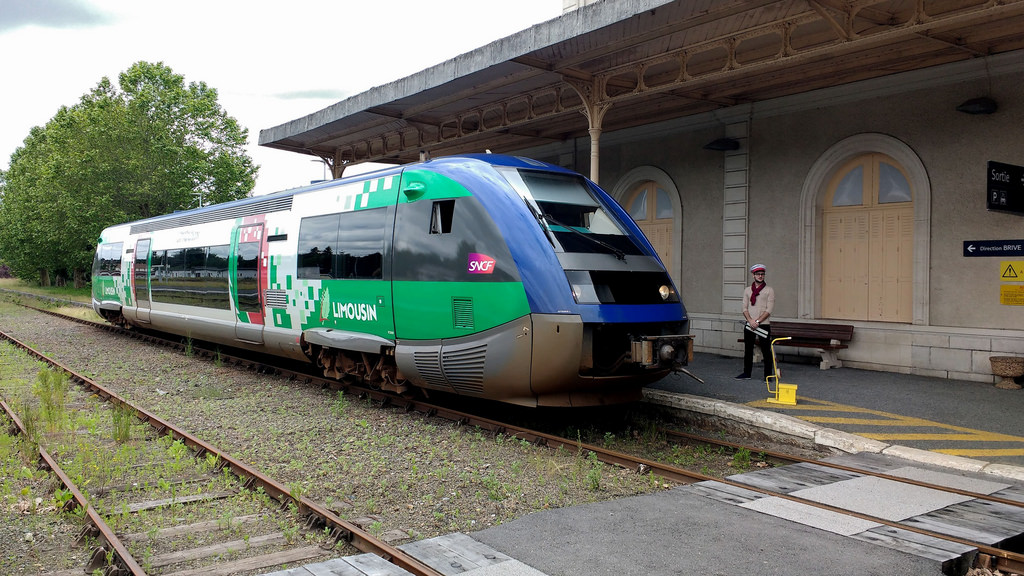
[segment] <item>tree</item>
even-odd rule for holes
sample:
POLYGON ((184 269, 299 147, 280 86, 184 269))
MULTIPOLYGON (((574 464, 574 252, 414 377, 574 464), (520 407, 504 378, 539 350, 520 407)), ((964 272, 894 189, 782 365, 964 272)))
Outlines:
POLYGON ((44 283, 47 274, 73 274, 79 287, 90 264, 98 236, 105 226, 200 206, 246 197, 254 186, 257 168, 243 150, 248 134, 218 103, 217 91, 203 83, 188 83, 162 63, 137 62, 119 76, 119 89, 105 77, 73 107, 62 107, 44 127, 33 127, 23 145, 12 154, 9 170, 0 174, 0 254, 16 275, 27 280, 37 277, 44 283))

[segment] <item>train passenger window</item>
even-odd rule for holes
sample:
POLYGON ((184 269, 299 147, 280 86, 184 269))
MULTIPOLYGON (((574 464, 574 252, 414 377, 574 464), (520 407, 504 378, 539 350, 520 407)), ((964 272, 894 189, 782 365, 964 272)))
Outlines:
POLYGON ((174 282, 173 278, 174 274, 171 269, 171 265, 168 252, 171 252, 174 257, 180 256, 180 258, 183 262, 183 251, 179 250, 154 250, 151 257, 151 288, 153 301, 173 303, 173 296, 175 291, 173 287, 174 282))
POLYGON ((219 245, 206 248, 206 254, 205 265, 198 277, 201 279, 199 289, 201 306, 218 309, 230 309, 228 277, 230 254, 230 245, 219 245))
POLYGON ((304 279, 328 279, 334 277, 333 262, 338 241, 340 213, 320 216, 309 217, 301 219, 298 242, 298 248, 297 277, 304 279))
POLYGON ((433 234, 424 224, 430 221, 434 212, 434 205, 430 202, 399 203, 395 226, 392 279, 398 281, 457 282, 520 282, 519 272, 499 228, 478 199, 471 197, 460 197, 457 202, 452 202, 451 233, 433 234), (484 254, 495 262, 491 273, 472 273, 469 267, 471 259, 484 254))
POLYGON ((446 234, 451 233, 455 204, 455 200, 445 200, 443 201, 436 201, 433 203, 430 229, 430 234, 446 234))
POLYGON ((152 297, 154 301, 174 304, 196 306, 218 309, 229 309, 228 265, 230 254, 230 247, 225 245, 153 251, 151 267, 152 297))
POLYGON ((337 247, 337 263, 335 267, 336 277, 346 279, 382 279, 383 252, 386 209, 373 209, 349 212, 341 214, 339 237, 337 247))

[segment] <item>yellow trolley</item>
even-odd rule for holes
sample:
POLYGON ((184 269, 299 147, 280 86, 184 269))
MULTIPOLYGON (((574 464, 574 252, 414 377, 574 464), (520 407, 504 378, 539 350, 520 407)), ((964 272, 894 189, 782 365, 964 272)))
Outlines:
POLYGON ((778 342, 791 339, 791 337, 774 338, 771 342, 771 351, 774 369, 774 374, 766 377, 766 384, 769 392, 773 397, 768 398, 767 402, 776 404, 789 405, 796 405, 796 397, 797 385, 782 383, 780 381, 780 372, 776 358, 774 345, 778 342), (774 381, 774 390, 773 387, 773 379, 774 381))

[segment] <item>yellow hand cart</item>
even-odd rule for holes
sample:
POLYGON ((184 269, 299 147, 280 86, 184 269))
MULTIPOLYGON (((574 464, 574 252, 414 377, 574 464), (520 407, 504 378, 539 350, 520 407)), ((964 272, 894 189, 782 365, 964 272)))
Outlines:
POLYGON ((766 377, 766 384, 769 392, 773 397, 768 398, 767 402, 776 404, 789 405, 796 405, 796 397, 797 385, 782 383, 779 381, 781 376, 775 354, 775 349, 774 347, 777 342, 791 339, 791 337, 774 338, 771 342, 771 351, 774 370, 774 374, 766 377), (774 390, 773 384, 774 379, 774 390))

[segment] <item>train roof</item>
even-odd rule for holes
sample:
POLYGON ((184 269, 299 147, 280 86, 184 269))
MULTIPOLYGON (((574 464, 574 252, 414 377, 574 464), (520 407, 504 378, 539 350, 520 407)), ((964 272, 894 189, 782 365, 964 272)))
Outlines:
POLYGON ((503 166, 517 168, 550 170, 571 173, 567 169, 547 163, 523 157, 492 154, 468 154, 440 158, 418 163, 391 167, 346 178, 324 181, 273 193, 187 210, 180 211, 122 224, 131 227, 131 234, 205 223, 238 217, 280 211, 289 209, 294 196, 340 185, 393 175, 413 167, 429 167, 432 163, 447 164, 475 160, 494 166, 503 166))

